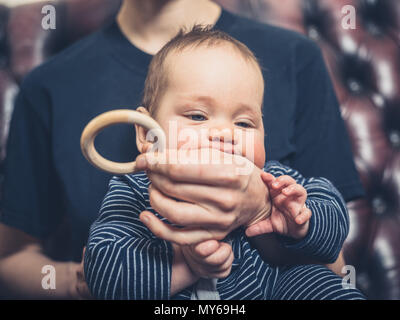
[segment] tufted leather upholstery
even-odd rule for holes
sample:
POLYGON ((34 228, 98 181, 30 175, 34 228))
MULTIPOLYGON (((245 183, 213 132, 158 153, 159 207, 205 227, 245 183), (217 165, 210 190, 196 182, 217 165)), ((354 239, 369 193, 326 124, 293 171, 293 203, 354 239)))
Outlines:
MULTIPOLYGON (((367 193, 366 199, 357 200, 348 204, 351 220, 351 230, 344 247, 346 262, 356 267, 358 287, 370 298, 381 299, 400 299, 400 46, 400 1, 394 0, 217 0, 227 9, 255 19, 298 31, 315 40, 321 47, 339 99, 342 113, 349 131, 356 164, 367 193), (344 29, 341 22, 344 15, 341 10, 344 5, 352 5, 357 10, 356 29, 344 29)), ((53 54, 112 19, 120 4, 120 0, 61 0, 53 3, 57 11, 57 30, 46 31, 41 28, 41 8, 46 2, 41 2, 9 8, 0 5, 0 160, 4 159, 9 120, 18 86, 24 75, 53 54)))

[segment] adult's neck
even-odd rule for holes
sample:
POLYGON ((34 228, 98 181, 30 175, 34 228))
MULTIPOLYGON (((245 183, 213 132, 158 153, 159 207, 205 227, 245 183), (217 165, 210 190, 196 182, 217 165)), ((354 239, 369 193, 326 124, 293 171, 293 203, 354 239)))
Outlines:
POLYGON ((154 54, 172 38, 178 31, 182 27, 189 28, 196 24, 215 24, 219 17, 222 9, 214 2, 207 0, 124 0, 120 10, 117 16, 117 22, 122 32, 134 46, 149 54, 154 54))

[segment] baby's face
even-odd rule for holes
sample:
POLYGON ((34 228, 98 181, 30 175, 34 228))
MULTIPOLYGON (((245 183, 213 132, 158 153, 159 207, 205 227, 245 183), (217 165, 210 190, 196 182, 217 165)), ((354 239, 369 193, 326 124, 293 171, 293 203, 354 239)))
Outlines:
POLYGON ((246 60, 229 45, 206 48, 200 47, 193 49, 187 49, 178 54, 173 53, 167 58, 166 69, 168 73, 168 85, 161 99, 154 116, 166 133, 167 137, 167 145, 170 148, 176 145, 178 149, 183 146, 193 148, 211 147, 230 153, 240 154, 253 162, 257 166, 262 168, 265 162, 264 133, 261 108, 263 97, 264 84, 261 72, 253 62, 246 60), (194 134, 198 137, 190 137, 194 134))

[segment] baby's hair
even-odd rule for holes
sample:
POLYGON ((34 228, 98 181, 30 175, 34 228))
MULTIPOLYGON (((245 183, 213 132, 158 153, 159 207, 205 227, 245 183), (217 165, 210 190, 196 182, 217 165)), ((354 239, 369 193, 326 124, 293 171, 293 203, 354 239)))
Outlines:
POLYGON ((142 106, 146 108, 153 117, 160 99, 167 85, 168 79, 166 69, 166 60, 170 53, 180 52, 189 48, 195 48, 201 46, 211 47, 224 44, 228 44, 242 56, 246 60, 253 63, 261 70, 260 64, 257 59, 249 48, 241 42, 235 39, 226 33, 218 30, 214 30, 212 25, 194 25, 192 29, 188 31, 184 29, 180 30, 177 35, 161 48, 159 52, 152 58, 145 82, 142 106))

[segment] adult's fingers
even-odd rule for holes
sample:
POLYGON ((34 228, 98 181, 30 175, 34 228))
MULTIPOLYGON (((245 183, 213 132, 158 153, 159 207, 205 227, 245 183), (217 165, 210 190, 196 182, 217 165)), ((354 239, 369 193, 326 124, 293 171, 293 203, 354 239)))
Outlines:
POLYGON ((138 170, 146 170, 166 176, 175 182, 186 182, 209 185, 220 186, 234 186, 240 183, 240 173, 243 166, 238 164, 247 161, 250 166, 254 169, 254 164, 241 156, 229 154, 215 149, 205 148, 197 150, 200 154, 200 159, 190 159, 185 163, 176 160, 171 162, 170 155, 175 151, 169 150, 162 154, 146 153, 139 156, 136 161, 138 170))
POLYGON ((178 201, 162 194, 157 188, 152 187, 149 189, 150 201, 152 208, 165 218, 174 224, 185 226, 207 226, 211 227, 214 226, 228 228, 234 223, 234 216, 226 214, 217 215, 207 210, 201 206, 182 201, 178 201))
MULTIPOLYGON (((234 210, 239 203, 240 206, 240 197, 238 197, 238 192, 241 192, 241 189, 233 189, 230 187, 225 187, 205 185, 194 184, 183 182, 185 183, 175 183, 165 176, 157 174, 149 174, 149 177, 152 182, 152 186, 158 190, 163 194, 170 197, 184 201, 196 204, 198 205, 220 214, 234 210), (217 209, 215 210, 211 210, 210 207, 217 209)), ((229 221, 225 222, 229 224, 229 221)))
POLYGON ((223 232, 212 232, 206 229, 196 228, 177 228, 167 224, 163 222, 159 219, 152 213, 148 211, 143 211, 139 217, 141 221, 145 224, 156 237, 175 243, 179 245, 189 245, 208 240, 212 239, 221 240, 226 236, 223 232))

